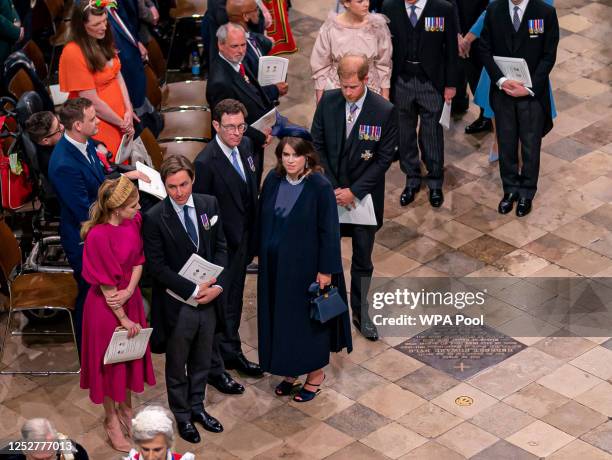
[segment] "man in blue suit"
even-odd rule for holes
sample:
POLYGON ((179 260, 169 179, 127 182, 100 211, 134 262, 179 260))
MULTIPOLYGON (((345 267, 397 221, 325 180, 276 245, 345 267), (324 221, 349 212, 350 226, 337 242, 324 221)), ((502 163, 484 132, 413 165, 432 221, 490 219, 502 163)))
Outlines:
POLYGON ((104 166, 97 156, 95 146, 90 137, 97 133, 99 121, 91 101, 84 98, 75 98, 67 101, 59 112, 60 121, 65 127, 65 134, 56 145, 49 163, 49 179, 60 201, 60 238, 69 263, 73 270, 78 287, 78 294, 75 307, 75 327, 79 352, 81 344, 81 326, 84 300, 89 286, 81 277, 83 248, 80 236, 81 223, 87 220, 90 205, 97 199, 98 188, 105 179, 104 166))
MULTIPOLYGON (((107 176, 103 165, 96 153, 96 145, 90 138, 98 132, 99 121, 92 102, 84 97, 67 100, 59 112, 59 118, 65 129, 64 134, 55 147, 49 162, 48 177, 60 202, 60 234, 61 242, 78 285, 78 294, 75 307, 75 327, 80 355, 82 314, 84 301, 89 287, 81 276, 83 247, 80 235, 81 223, 87 220, 91 204, 97 199, 98 189, 107 176)), ((148 177, 137 171, 130 171, 123 174, 133 180, 140 178, 149 182, 148 177)), ((118 171, 108 174, 109 179, 119 177, 118 171)))

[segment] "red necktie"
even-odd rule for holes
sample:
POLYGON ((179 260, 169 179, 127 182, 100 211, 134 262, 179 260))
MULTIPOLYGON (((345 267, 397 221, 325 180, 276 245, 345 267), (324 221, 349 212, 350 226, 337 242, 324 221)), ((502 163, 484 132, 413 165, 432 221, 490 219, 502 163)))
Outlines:
POLYGON ((246 76, 245 69, 245 68, 242 62, 241 64, 240 62, 239 67, 239 71, 240 75, 244 78, 246 76))

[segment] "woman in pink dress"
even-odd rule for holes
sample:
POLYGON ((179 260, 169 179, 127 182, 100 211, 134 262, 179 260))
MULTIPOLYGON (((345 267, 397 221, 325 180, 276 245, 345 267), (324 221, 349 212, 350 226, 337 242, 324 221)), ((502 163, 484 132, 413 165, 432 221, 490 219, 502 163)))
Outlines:
POLYGON ((103 404, 106 416, 104 424, 111 444, 116 450, 128 452, 131 444, 124 435, 121 426, 125 428, 129 437, 132 417, 131 392, 143 393, 145 381, 148 385, 156 384, 149 347, 142 359, 107 365, 103 364, 104 355, 116 328, 121 327, 127 329, 129 338, 137 335, 142 327, 147 327, 142 297, 138 286, 144 261, 141 231, 142 218, 139 212, 138 191, 127 177, 123 176, 119 179, 105 181, 100 187, 97 200, 91 207, 90 220, 84 223, 81 232, 84 241, 83 266, 82 275, 91 286, 85 301, 83 323, 81 388, 88 389, 91 401, 96 404, 103 404))

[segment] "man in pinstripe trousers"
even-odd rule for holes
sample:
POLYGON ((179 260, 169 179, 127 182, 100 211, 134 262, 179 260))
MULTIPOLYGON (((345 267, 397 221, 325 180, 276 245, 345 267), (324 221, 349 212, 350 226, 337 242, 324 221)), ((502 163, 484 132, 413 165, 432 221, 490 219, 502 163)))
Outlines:
POLYGON ((429 189, 429 202, 434 207, 441 206, 444 199, 442 191, 444 162, 444 149, 443 132, 439 121, 445 101, 450 103, 455 94, 458 65, 458 57, 456 17, 453 5, 445 0, 385 0, 382 11, 390 20, 389 27, 392 35, 393 51, 393 64, 391 98, 398 110, 399 148, 400 169, 406 174, 406 186, 400 198, 400 204, 405 207, 412 202, 421 185, 420 152, 427 171, 426 182, 429 189), (420 119, 420 126, 417 134, 417 125, 420 119))

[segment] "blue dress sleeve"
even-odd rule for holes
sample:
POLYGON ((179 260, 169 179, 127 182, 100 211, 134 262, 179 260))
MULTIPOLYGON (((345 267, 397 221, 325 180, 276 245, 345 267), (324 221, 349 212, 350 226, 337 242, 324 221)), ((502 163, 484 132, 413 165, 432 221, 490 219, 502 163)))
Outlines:
POLYGON ((469 33, 471 33, 477 37, 478 38, 479 38, 483 28, 485 15, 486 14, 486 10, 481 13, 481 14, 469 31, 469 33))

